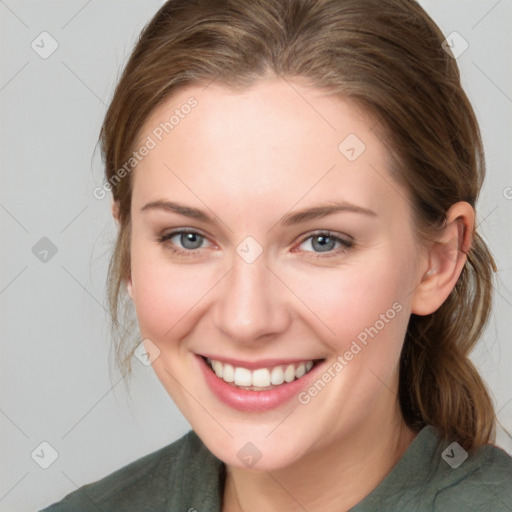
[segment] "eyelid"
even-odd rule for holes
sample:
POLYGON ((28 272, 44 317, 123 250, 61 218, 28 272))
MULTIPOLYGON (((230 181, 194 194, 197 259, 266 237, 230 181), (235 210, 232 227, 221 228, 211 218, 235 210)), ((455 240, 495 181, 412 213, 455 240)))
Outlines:
MULTIPOLYGON (((190 234, 188 233, 196 234, 207 240, 210 245, 216 246, 205 233, 200 230, 196 228, 175 228, 167 233, 163 233, 157 236, 157 241, 162 244, 166 244, 172 237, 183 234, 190 234)), ((201 250, 207 247, 201 247, 194 249, 184 249, 180 247, 173 247, 172 252, 179 254, 188 255, 192 255, 201 250)))
POLYGON ((181 234, 193 233, 199 235, 211 242, 208 235, 207 235, 199 229, 195 228, 188 228, 185 227, 181 228, 175 228, 173 229, 167 233, 163 233, 158 237, 160 238, 169 239, 176 235, 181 234))
MULTIPOLYGON (((326 257, 338 255, 354 246, 354 239, 349 235, 338 233, 333 231, 320 229, 301 235, 295 246, 299 246, 309 239, 320 235, 324 235, 340 243, 342 247, 328 251, 323 252, 307 251, 302 251, 310 255, 316 255, 316 257, 326 257)), ((158 242, 165 243, 175 236, 182 234, 193 233, 203 237, 210 245, 217 246, 210 240, 208 235, 196 228, 188 228, 182 227, 173 229, 167 233, 158 236, 158 242)), ((201 247, 194 249, 183 249, 179 247, 173 249, 173 252, 185 255, 193 255, 206 247, 201 247)), ((297 252, 297 249, 292 249, 293 252, 297 252)))
MULTIPOLYGON (((353 237, 328 230, 316 230, 302 236, 296 246, 300 246, 306 241, 316 236, 325 235, 341 244, 341 247, 328 251, 320 252, 301 250, 309 256, 313 255, 317 258, 325 258, 337 256, 346 251, 354 247, 355 243, 353 237)), ((300 249, 294 249, 294 252, 300 251, 300 249)))
POLYGON ((306 233, 305 235, 301 235, 300 241, 302 242, 312 237, 320 235, 327 235, 331 238, 337 239, 342 241, 346 243, 354 243, 354 238, 349 235, 336 232, 329 230, 323 230, 319 229, 321 230, 317 230, 310 232, 306 233))

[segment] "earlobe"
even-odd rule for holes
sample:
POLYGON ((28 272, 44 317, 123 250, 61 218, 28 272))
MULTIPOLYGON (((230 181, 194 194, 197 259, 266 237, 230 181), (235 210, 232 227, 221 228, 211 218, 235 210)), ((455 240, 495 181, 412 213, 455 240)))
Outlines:
POLYGON ((127 281, 126 286, 128 293, 131 299, 133 300, 133 292, 131 279, 130 277, 127 281))
POLYGON ((116 225, 119 229, 120 224, 119 217, 119 204, 112 196, 111 207, 112 215, 116 223, 116 225))
POLYGON ((459 202, 451 206, 447 213, 445 226, 442 234, 439 239, 430 246, 428 257, 428 269, 421 278, 420 282, 413 293, 411 312, 418 315, 427 315, 436 311, 445 301, 455 286, 466 262, 468 253, 471 246, 472 235, 474 228, 474 210, 467 202, 459 202))

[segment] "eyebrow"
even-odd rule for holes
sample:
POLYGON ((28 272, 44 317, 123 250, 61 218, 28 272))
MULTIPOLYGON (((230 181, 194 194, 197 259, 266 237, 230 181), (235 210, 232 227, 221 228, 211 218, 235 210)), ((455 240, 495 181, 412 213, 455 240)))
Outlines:
POLYGON ((212 217, 202 210, 196 208, 183 205, 175 202, 162 200, 158 200, 148 203, 142 207, 140 211, 154 210, 152 209, 167 211, 167 212, 176 213, 205 223, 212 224, 215 222, 213 217, 212 217))
MULTIPOLYGON (((307 208, 289 213, 282 217, 279 223, 284 226, 288 226, 322 218, 332 214, 345 212, 356 213, 374 217, 378 215, 374 211, 343 201, 324 204, 307 208)), ((205 212, 197 208, 184 205, 176 202, 163 200, 157 200, 149 203, 142 207, 140 211, 157 210, 161 210, 182 215, 208 224, 215 224, 214 218, 205 212)))
POLYGON ((280 224, 287 226, 321 218, 336 213, 346 212, 362 214, 374 217, 378 215, 373 211, 344 201, 334 202, 328 204, 315 206, 290 213, 286 215, 281 219, 280 224))

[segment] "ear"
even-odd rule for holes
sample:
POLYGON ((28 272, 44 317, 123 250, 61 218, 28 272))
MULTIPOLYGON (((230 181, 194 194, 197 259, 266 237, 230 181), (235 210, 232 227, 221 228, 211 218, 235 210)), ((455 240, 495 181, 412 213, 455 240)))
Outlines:
POLYGON ((116 202, 112 196, 111 207, 112 215, 116 223, 117 228, 119 228, 120 224, 119 217, 119 204, 117 200, 116 202))
POLYGON ((132 300, 133 300, 133 292, 132 285, 131 276, 127 279, 126 283, 126 287, 129 295, 132 300))
POLYGON ((451 206, 447 213, 445 226, 443 232, 438 240, 432 243, 428 250, 428 268, 421 271, 425 273, 420 283, 413 292, 411 312, 418 315, 427 315, 436 311, 445 301, 455 286, 465 264, 467 260, 467 255, 471 247, 475 218, 474 210, 468 202, 458 202, 451 206))

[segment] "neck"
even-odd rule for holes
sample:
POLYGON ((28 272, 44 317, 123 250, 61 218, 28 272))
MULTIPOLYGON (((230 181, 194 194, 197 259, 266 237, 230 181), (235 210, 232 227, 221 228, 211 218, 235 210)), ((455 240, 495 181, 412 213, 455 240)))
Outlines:
POLYGON ((254 512, 264 510, 270 512, 286 510, 291 512, 308 510, 312 512, 347 511, 359 502, 381 482, 399 460, 415 437, 415 433, 404 424, 398 407, 386 419, 370 417, 366 419, 363 425, 358 425, 353 431, 332 443, 311 453, 289 466, 272 471, 250 471, 242 468, 228 467, 222 512, 254 512))

